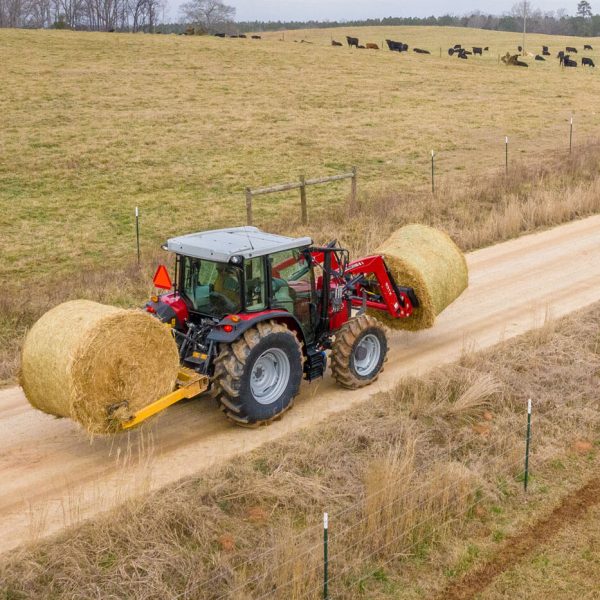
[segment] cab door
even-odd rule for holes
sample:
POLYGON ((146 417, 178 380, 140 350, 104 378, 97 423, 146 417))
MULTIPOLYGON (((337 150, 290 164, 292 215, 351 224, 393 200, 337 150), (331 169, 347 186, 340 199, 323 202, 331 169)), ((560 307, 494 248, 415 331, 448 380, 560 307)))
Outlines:
POLYGON ((302 326, 307 343, 314 341, 315 333, 316 296, 314 270, 307 260, 304 253, 304 247, 271 254, 268 258, 270 277, 270 302, 271 308, 278 308, 286 310, 295 316, 302 326))

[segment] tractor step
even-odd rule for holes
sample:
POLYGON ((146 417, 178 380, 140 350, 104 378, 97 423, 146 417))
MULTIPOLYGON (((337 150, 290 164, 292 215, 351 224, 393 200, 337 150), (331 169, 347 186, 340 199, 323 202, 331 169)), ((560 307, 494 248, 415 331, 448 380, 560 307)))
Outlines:
POLYGON ((325 352, 312 350, 309 350, 304 366, 304 375, 306 380, 310 382, 314 381, 315 379, 322 378, 326 370, 327 358, 325 352))

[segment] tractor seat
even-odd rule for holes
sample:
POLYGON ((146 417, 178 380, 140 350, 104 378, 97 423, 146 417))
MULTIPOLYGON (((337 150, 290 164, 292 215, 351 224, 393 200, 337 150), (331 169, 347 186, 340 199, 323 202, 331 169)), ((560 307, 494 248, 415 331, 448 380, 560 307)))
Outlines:
POLYGON ((235 277, 225 272, 226 273, 220 273, 214 283, 213 287, 214 291, 221 294, 237 305, 239 302, 239 282, 235 277))
POLYGON ((272 285, 273 295, 276 305, 292 313, 294 312, 294 303, 295 291, 291 289, 287 282, 285 280, 277 278, 272 278, 272 285))

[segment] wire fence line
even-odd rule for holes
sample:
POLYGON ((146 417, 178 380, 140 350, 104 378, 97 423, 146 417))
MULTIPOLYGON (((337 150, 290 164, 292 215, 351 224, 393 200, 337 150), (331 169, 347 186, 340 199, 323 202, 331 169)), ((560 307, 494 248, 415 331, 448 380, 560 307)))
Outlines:
MULTIPOLYGON (((352 503, 347 507, 336 512, 329 513, 331 521, 337 521, 350 512, 361 508, 364 502, 372 500, 396 486, 398 482, 393 482, 381 488, 374 493, 366 495, 356 502, 352 503)), ((255 556, 248 558, 239 564, 235 565, 236 570, 240 570, 267 557, 278 550, 277 546, 273 546, 255 556)), ((307 538, 310 534, 320 533, 322 526, 320 522, 308 526, 294 536, 295 542, 301 538, 307 538)), ((467 448, 474 445, 474 440, 468 440, 463 443, 446 449, 446 454, 443 458, 447 459, 467 448)), ((417 492, 426 488, 431 483, 424 481, 417 486, 408 490, 401 496, 396 498, 391 504, 398 502, 417 492)), ((256 576, 245 582, 241 587, 230 590, 225 595, 219 596, 218 600, 226 598, 228 594, 239 591, 264 577, 256 576)), ((355 528, 357 524, 353 524, 342 530, 332 535, 338 537, 355 528)), ((222 576, 216 575, 202 582, 203 586, 213 584, 222 576)), ((280 565, 283 566, 310 552, 309 548, 302 553, 280 565)), ((509 452, 514 451, 511 447, 507 452, 495 456, 496 459, 509 452)), ((174 598, 179 598, 190 592, 189 590, 174 598)), ((501 444, 498 442, 491 445, 493 447, 501 444)), ((362 518, 358 523, 366 520, 362 518)), ((383 508, 388 508, 385 504, 383 508)))
MULTIPOLYGON (((366 495, 357 502, 349 504, 351 505, 338 511, 329 513, 331 520, 339 521, 345 515, 352 511, 356 511, 357 507, 361 506, 363 502, 372 500, 397 485, 397 481, 381 488, 374 493, 366 495)), ((251 557, 236 565, 235 566, 236 570, 240 570, 245 567, 260 560, 277 551, 277 547, 273 546, 251 557)), ((312 533, 320 533, 322 526, 319 518, 319 523, 308 525, 294 536, 294 540, 307 537, 312 533)), ((474 440, 468 440, 457 446, 446 448, 446 458, 448 458, 453 454, 459 453, 466 448, 474 445, 474 440)), ((406 491, 399 499, 404 499, 418 491, 426 488, 429 484, 426 480, 414 488, 406 491)), ((201 585, 209 585, 217 581, 221 575, 216 575, 208 579, 203 581, 201 585)), ((244 583, 244 587, 262 578, 258 576, 244 583)), ((349 526, 344 530, 335 534, 337 536, 354 528, 354 526, 349 526)), ((190 593, 189 590, 174 597, 177 599, 183 597, 186 593, 190 593)), ((229 594, 235 591, 240 591, 241 587, 227 592, 229 594)), ((219 596, 217 600, 221 600, 227 596, 219 596)), ((304 556, 305 552, 298 556, 304 556)), ((492 444, 493 447, 498 444, 492 444)))
MULTIPOLYGON (((419 529, 425 524, 435 520, 438 516, 435 514, 431 514, 383 545, 374 550, 367 555, 358 557, 363 562, 372 557, 378 555, 385 549, 390 546, 396 541, 409 537, 411 533, 419 529)), ((357 540, 349 546, 344 546, 343 550, 338 554, 342 557, 359 546, 364 545, 366 540, 378 534, 377 530, 367 534, 361 533, 357 540)), ((421 507, 435 499, 443 496, 455 487, 453 484, 449 484, 432 496, 421 499, 413 509, 421 507)), ((355 566, 350 564, 338 572, 328 580, 330 585, 352 570, 355 566)), ((478 504, 484 501, 486 497, 481 497, 475 503, 468 506, 460 515, 466 515, 478 504)), ((438 530, 456 520, 459 517, 454 516, 445 520, 435 529, 438 530)), ((390 521, 386 522, 387 527, 399 522, 404 518, 404 514, 400 514, 390 521)), ((292 583, 287 581, 285 585, 277 589, 277 593, 283 591, 292 583)), ((337 557, 333 552, 328 562, 331 565, 337 557)), ((336 537, 335 528, 329 534, 330 541, 336 537)), ((262 600, 268 596, 264 594, 255 598, 255 600, 262 600)), ((301 598, 311 594, 315 590, 308 590, 301 598)), ((418 540, 409 546, 413 547, 424 540, 418 540)), ((503 453, 505 455, 510 453, 514 450, 512 448, 503 453)), ((397 553, 388 562, 389 562, 401 554, 397 553)), ((515 476, 517 478, 522 475, 522 471, 515 476)), ((346 531, 356 528, 350 526, 346 531)), ((403 549, 402 554, 406 554, 406 549, 403 549)), ((282 598, 287 597, 283 594, 282 598)), ((390 503, 391 506, 396 503, 390 503)), ((322 545, 317 546, 320 549, 322 545)))
MULTIPOLYGON (((443 474, 436 479, 425 479, 396 496, 391 501, 376 507, 374 514, 381 515, 397 506, 401 507, 410 496, 414 499, 409 508, 412 512, 430 508, 430 514, 418 521, 382 546, 372 548, 370 553, 366 555, 354 551, 372 541, 379 531, 366 532, 365 526, 371 515, 365 514, 368 502, 375 500, 378 496, 398 487, 401 481, 392 481, 375 492, 363 496, 348 506, 328 514, 333 527, 329 532, 330 556, 328 562, 333 575, 328 578, 329 587, 356 569, 356 560, 363 563, 380 554, 395 542, 405 539, 409 543, 410 536, 439 518, 439 512, 431 511, 439 498, 452 498, 452 491, 461 486, 461 482, 447 482, 433 494, 421 495, 429 488, 435 488, 435 482, 443 478, 443 474), (339 570, 334 567, 347 558, 347 565, 339 570), (349 524, 336 531, 336 524, 343 521, 349 524), (350 513, 356 513, 355 518, 350 520, 350 513)), ((302 574, 304 578, 310 580, 323 569, 323 564, 316 559, 323 552, 323 541, 315 538, 324 531, 320 519, 286 540, 286 550, 297 546, 299 551, 281 561, 276 555, 284 549, 280 544, 275 544, 238 564, 230 565, 231 572, 242 573, 250 566, 255 571, 254 575, 240 584, 231 586, 219 595, 209 596, 219 600, 242 597, 258 600, 265 598, 292 598, 318 597, 320 588, 291 593, 298 582, 296 578, 290 576, 284 583, 278 584, 275 575, 284 573, 285 568, 302 563, 302 574), (260 591, 260 582, 268 582, 268 590, 260 591), (267 568, 264 561, 268 558, 271 563, 267 568)), ((524 445, 527 433, 518 429, 508 438, 501 438, 491 443, 484 443, 487 453, 495 449, 503 451, 491 455, 486 464, 496 464, 510 454, 516 455, 515 460, 503 465, 497 475, 507 476, 521 459, 520 445, 524 445)), ((467 447, 477 447, 479 439, 468 439, 459 445, 446 448, 437 456, 432 468, 447 461, 462 464, 457 458, 467 447)), ((439 525, 422 534, 428 538, 436 531, 448 526, 488 498, 485 494, 456 516, 452 510, 439 525)), ((173 598, 189 598, 201 588, 207 590, 227 576, 222 572, 197 583, 173 598)), ((406 554, 408 550, 424 540, 419 539, 394 554, 384 564, 406 554)), ((406 516, 401 510, 393 519, 385 522, 388 528, 398 526, 406 516)), ((369 575, 364 575, 352 585, 360 585, 369 575)), ((515 481, 522 475, 521 471, 512 475, 515 481)), ((474 486, 467 495, 476 495, 477 490, 474 486)))

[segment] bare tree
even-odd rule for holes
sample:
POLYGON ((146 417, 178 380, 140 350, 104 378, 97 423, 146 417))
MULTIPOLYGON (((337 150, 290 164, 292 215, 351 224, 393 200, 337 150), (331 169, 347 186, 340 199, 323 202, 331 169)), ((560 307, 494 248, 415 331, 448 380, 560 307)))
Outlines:
POLYGON ((19 27, 23 25, 24 4, 23 0, 0 0, 0 27, 19 27))
POLYGON ((64 23, 67 28, 74 28, 78 26, 81 20, 83 11, 83 0, 54 0, 54 21, 55 23, 60 21, 64 23))
POLYGON ((231 21, 235 17, 236 8, 225 4, 220 0, 192 0, 181 6, 180 10, 186 22, 192 24, 200 26, 210 33, 214 32, 218 26, 231 21))
POLYGON ((161 0, 129 0, 129 13, 131 16, 131 29, 135 32, 143 30, 147 30, 153 32, 157 23, 160 11, 164 9, 164 2, 161 0))

